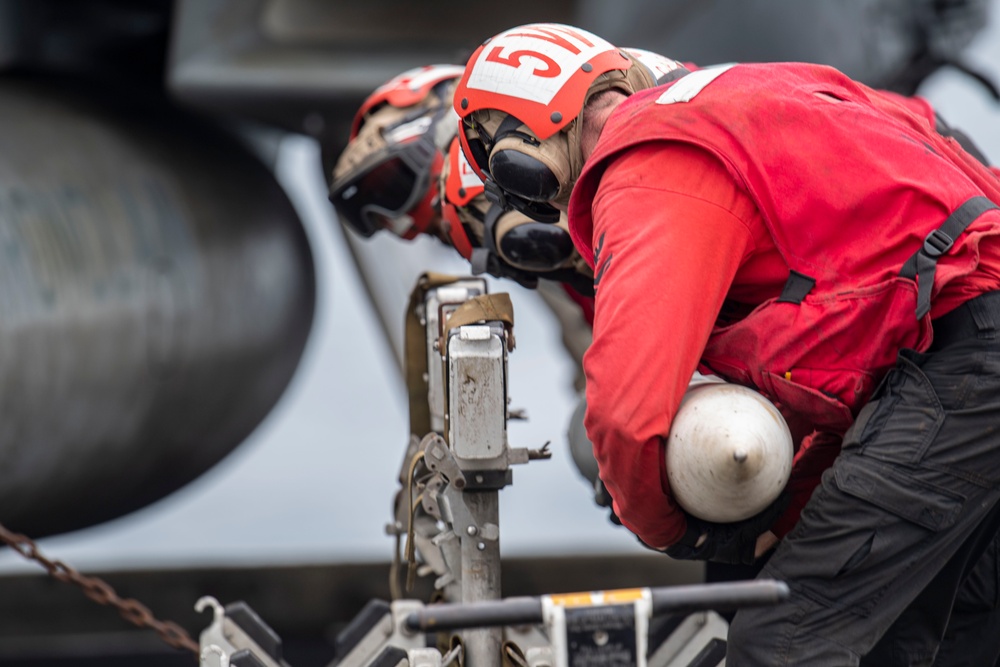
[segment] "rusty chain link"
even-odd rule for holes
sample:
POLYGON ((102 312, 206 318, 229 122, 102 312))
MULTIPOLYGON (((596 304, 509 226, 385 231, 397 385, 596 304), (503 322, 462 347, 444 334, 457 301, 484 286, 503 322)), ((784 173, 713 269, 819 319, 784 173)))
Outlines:
POLYGON ((157 620, 145 605, 132 598, 122 599, 108 583, 99 578, 81 574, 72 567, 58 560, 51 560, 39 551, 34 541, 24 535, 11 532, 0 523, 0 539, 26 559, 35 561, 43 566, 53 578, 59 581, 75 584, 81 588, 86 596, 101 605, 109 605, 115 607, 126 621, 141 628, 153 629, 163 641, 174 648, 186 649, 198 656, 201 648, 182 627, 173 622, 157 620))

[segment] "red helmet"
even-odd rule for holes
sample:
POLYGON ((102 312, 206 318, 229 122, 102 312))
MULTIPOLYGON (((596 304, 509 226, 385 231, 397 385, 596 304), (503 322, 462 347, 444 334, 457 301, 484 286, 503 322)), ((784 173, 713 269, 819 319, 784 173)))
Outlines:
POLYGON ((437 182, 443 163, 443 138, 454 135, 455 120, 450 108, 452 84, 464 70, 456 65, 432 65, 407 71, 381 86, 365 100, 355 117, 348 145, 342 153, 333 172, 330 197, 341 219, 354 230, 367 237, 382 229, 387 229, 404 238, 410 239, 422 232, 429 232, 439 219, 437 182))
POLYGON ((481 230, 471 228, 473 215, 470 208, 479 197, 485 203, 483 182, 478 174, 472 167, 460 147, 457 136, 450 145, 442 174, 443 199, 441 204, 446 233, 455 249, 466 259, 471 259, 473 246, 480 246, 482 241, 481 230), (481 231, 477 236, 476 231, 481 231))
POLYGON ((489 181, 496 183, 494 197, 537 218, 542 211, 552 220, 551 201, 567 201, 573 183, 583 167, 579 141, 580 124, 575 122, 590 96, 607 89, 617 89, 627 94, 656 85, 656 79, 648 67, 636 67, 636 58, 586 30, 559 24, 530 24, 508 30, 486 41, 472 56, 454 94, 455 110, 463 121, 460 136, 466 153, 487 182, 487 191, 492 193, 489 181))
POLYGON ((405 71, 380 86, 368 96, 354 117, 351 130, 350 139, 355 139, 366 116, 385 104, 398 108, 412 107, 424 101, 434 87, 443 82, 459 78, 465 69, 461 66, 445 64, 418 67, 405 71))

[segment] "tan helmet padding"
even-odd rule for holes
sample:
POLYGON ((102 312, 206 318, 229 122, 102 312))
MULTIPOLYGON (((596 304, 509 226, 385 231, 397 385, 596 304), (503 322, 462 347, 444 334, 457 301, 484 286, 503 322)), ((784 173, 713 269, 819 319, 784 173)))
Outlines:
POLYGON ((339 157, 333 171, 332 178, 334 184, 370 166, 377 155, 387 149, 388 145, 383 135, 383 130, 401 121, 412 110, 383 105, 375 113, 368 115, 357 136, 349 142, 339 157))
POLYGON ((375 108, 364 117, 356 137, 348 143, 338 160, 333 172, 333 181, 336 182, 362 168, 367 168, 371 163, 373 156, 387 148, 388 144, 383 135, 384 130, 396 125, 416 110, 421 109, 429 114, 446 106, 449 112, 436 121, 432 137, 438 149, 445 153, 458 123, 457 117, 450 105, 457 83, 456 79, 448 84, 441 94, 429 93, 419 103, 406 107, 397 107, 390 104, 384 104, 375 108))

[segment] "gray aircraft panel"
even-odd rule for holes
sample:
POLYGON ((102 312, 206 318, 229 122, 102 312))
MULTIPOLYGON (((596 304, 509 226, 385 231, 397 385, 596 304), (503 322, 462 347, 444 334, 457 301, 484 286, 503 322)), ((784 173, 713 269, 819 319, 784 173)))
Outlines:
MULTIPOLYGON (((460 271, 464 267, 430 242, 410 246, 394 239, 355 244, 367 289, 347 260, 351 257, 340 231, 334 234, 317 144, 304 139, 289 140, 281 153, 281 179, 304 219, 316 257, 320 282, 316 332, 306 351, 302 370, 273 412, 239 451, 201 479, 168 499, 118 521, 50 541, 66 558, 126 567, 145 563, 382 559, 389 553, 390 541, 382 534, 406 431, 402 388, 392 358, 399 331, 391 322, 402 322, 401 304, 414 276, 425 266, 460 271)), ((638 548, 626 531, 609 526, 564 452, 552 461, 517 471, 515 485, 502 495, 505 553, 629 550, 638 548)), ((533 295, 511 286, 518 314, 519 348, 511 357, 512 395, 517 407, 526 407, 532 420, 512 425, 512 441, 519 447, 562 442, 574 402, 572 364, 564 357, 550 314, 533 295)), ((268 4, 266 50, 260 50, 260 35, 239 31, 240 12, 221 13, 224 3, 203 2, 218 12, 190 50, 177 46, 176 62, 189 66, 227 67, 232 63, 268 65, 271 76, 293 71, 281 63, 301 63, 287 54, 300 51, 311 58, 323 54, 319 32, 301 35, 290 16, 310 3, 268 4)), ((1000 156, 1000 114, 980 87, 948 68, 928 80, 925 91, 953 124, 967 131, 995 161, 1000 156)), ((275 116, 255 106, 269 91, 248 73, 250 83, 239 95, 212 97, 207 87, 185 99, 230 114, 242 111, 248 116, 299 129, 311 110, 308 86, 283 101, 274 99, 275 116)), ((377 83, 411 64, 424 64, 428 52, 404 41, 371 57, 381 68, 332 67, 326 74, 332 87, 351 82, 343 96, 336 96, 342 130, 344 112, 377 83)), ((747 3, 753 12, 723 11, 728 3, 714 2, 687 17, 693 21, 705 21, 705 31, 714 37, 728 34, 721 23, 766 19, 771 29, 777 16, 766 2, 747 3)), ((989 29, 979 34, 967 59, 994 77, 1000 78, 996 0, 989 29)), ((843 13, 812 22, 836 34, 837 21, 879 3, 847 2, 843 13)), ((597 31, 610 35, 617 28, 610 16, 591 15, 597 31)), ((302 76, 308 85, 324 85, 321 66, 313 66, 302 76)), ((461 28, 486 34, 492 30, 469 16, 461 28)), ((834 3, 797 4, 822 17, 834 3)), ((400 4, 389 1, 371 4, 372 11, 387 10, 400 4)), ((899 18, 907 15, 901 3, 885 3, 884 7, 899 7, 899 18)), ((11 567, 11 554, 0 554, 0 564, 11 567)), ((872 52, 844 47, 850 57, 872 52)), ((596 12, 594 2, 573 10, 596 12)), ((655 3, 641 4, 648 19, 655 3)), ((0 1, 0 17, 13 5, 0 1)), ((687 3, 661 3, 664 11, 687 3)))

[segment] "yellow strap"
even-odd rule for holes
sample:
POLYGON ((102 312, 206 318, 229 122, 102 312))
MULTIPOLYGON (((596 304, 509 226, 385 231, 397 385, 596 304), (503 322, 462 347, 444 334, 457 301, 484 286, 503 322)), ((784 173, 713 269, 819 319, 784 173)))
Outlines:
POLYGON ((624 589, 556 594, 546 596, 553 605, 570 608, 631 603, 644 597, 649 589, 641 588, 633 588, 631 589, 624 589))

